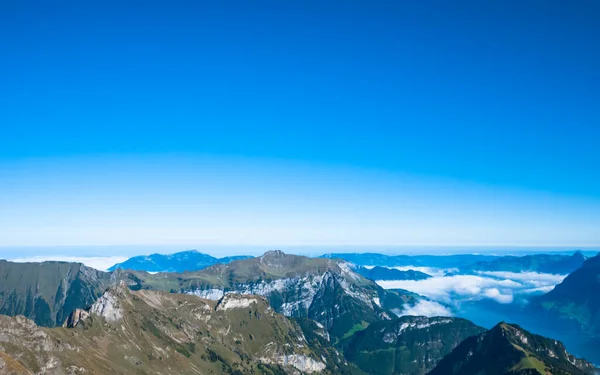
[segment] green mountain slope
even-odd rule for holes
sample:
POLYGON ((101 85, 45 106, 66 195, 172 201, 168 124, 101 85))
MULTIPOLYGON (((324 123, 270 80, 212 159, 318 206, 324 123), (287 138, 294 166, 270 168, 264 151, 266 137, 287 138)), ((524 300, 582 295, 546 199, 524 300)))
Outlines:
POLYGON ((372 323, 369 327, 342 341, 339 346, 344 352, 345 357, 366 372, 375 375, 393 375, 397 374, 422 375, 433 369, 437 363, 467 337, 479 334, 486 330, 464 319, 460 318, 403 316, 397 319, 372 323))
POLYGON ((260 257, 236 261, 226 264, 215 265, 199 271, 180 274, 158 274, 152 275, 140 272, 121 272, 118 277, 126 279, 131 288, 163 290, 194 294, 203 298, 217 299, 229 292, 266 296, 274 309, 287 316, 313 319, 324 325, 334 339, 340 339, 357 329, 362 328, 372 322, 393 317, 402 310, 405 304, 415 304, 418 298, 413 294, 401 291, 386 291, 373 282, 353 272, 347 263, 337 260, 288 255, 278 251, 270 251, 260 257))
POLYGON ((477 336, 467 338, 450 353, 440 361, 430 375, 510 375, 524 374, 531 375, 573 375, 594 374, 596 370, 591 364, 569 354, 561 342, 529 333, 518 326, 504 323, 500 323, 490 330, 477 336))
POLYGON ((151 272, 175 272, 196 271, 218 263, 227 263, 236 260, 251 258, 250 256, 236 256, 220 258, 216 258, 207 254, 201 253, 195 250, 189 250, 171 254, 153 254, 146 256, 137 256, 130 258, 124 262, 113 265, 108 271, 113 271, 117 269, 124 269, 137 270, 151 272))
POLYGON ((587 260, 583 266, 569 275, 551 291, 544 295, 539 297, 533 301, 532 307, 545 312, 547 317, 551 319, 560 319, 560 324, 567 325, 573 329, 578 329, 586 333, 600 336, 600 254, 587 260))
POLYGON ((16 263, 0 260, 0 314, 12 316, 23 315, 34 320, 37 324, 51 327, 57 325, 61 325, 68 316, 74 309, 89 306, 101 295, 110 283, 110 274, 90 268, 78 263, 56 262, 30 263, 16 263))
POLYGON ((19 316, 12 318, 0 316, 0 346, 13 361, 13 367, 25 368, 33 373, 72 374, 92 373, 97 374, 254 374, 319 373, 330 374, 352 373, 353 369, 344 364, 340 354, 331 349, 327 351, 312 347, 297 323, 275 312, 262 297, 228 295, 217 301, 203 300, 194 296, 151 291, 130 291, 124 284, 110 289, 88 309, 74 311, 64 328, 40 328, 32 321, 19 316))

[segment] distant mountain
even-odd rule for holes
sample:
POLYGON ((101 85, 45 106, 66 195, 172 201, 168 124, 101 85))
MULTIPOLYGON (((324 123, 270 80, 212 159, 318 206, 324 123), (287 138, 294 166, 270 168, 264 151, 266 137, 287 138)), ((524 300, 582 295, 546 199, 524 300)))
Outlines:
POLYGON ((422 280, 432 277, 425 273, 419 271, 413 270, 408 270, 404 271, 386 267, 376 266, 371 268, 360 266, 352 268, 354 271, 368 279, 375 280, 422 280))
POLYGON ((74 309, 86 307, 91 304, 101 295, 111 282, 111 275, 85 266, 79 263, 55 262, 31 263, 17 263, 0 260, 0 314, 12 316, 23 315, 33 320, 40 325, 50 327, 61 325, 74 309))
POLYGON ((558 274, 568 274, 580 268, 587 258, 579 251, 571 255, 549 254, 538 254, 519 257, 515 256, 505 256, 489 261, 479 262, 467 268, 471 271, 496 271, 523 272, 527 271, 536 272, 558 274))
MULTIPOLYGON (((345 361, 333 348, 314 347, 305 338, 302 328, 295 322, 273 311, 263 298, 256 296, 227 295, 216 301, 203 300, 194 296, 151 291, 131 291, 123 285, 118 285, 111 288, 88 309, 74 311, 64 328, 40 328, 32 321, 20 316, 11 318, 0 316, 0 359, 16 374, 85 374, 229 374, 233 375, 256 374, 272 375, 321 373, 326 374, 361 374, 345 361)), ((307 327, 303 328, 315 335, 324 334, 307 327)))
POLYGON ((431 318, 414 316, 404 316, 393 320, 374 322, 364 330, 357 332, 340 343, 340 347, 344 352, 345 357, 369 374, 386 375, 423 375, 434 368, 438 362, 464 340, 468 337, 484 333, 485 329, 477 326, 465 319, 438 317, 431 318))
POLYGON ((411 266, 430 267, 446 269, 453 268, 460 268, 468 266, 478 262, 494 260, 498 256, 489 255, 471 254, 449 255, 416 255, 412 256, 406 255, 397 255, 393 256, 375 253, 332 253, 323 255, 320 257, 331 259, 342 259, 359 266, 373 266, 394 267, 411 266))
POLYGON ((206 254, 194 250, 190 250, 167 255, 163 254, 154 254, 146 256, 136 256, 129 259, 124 262, 116 264, 109 268, 109 272, 118 269, 124 269, 137 270, 151 272, 177 272, 194 271, 202 269, 215 264, 222 263, 224 264, 236 260, 251 258, 251 256, 235 256, 220 258, 216 258, 206 254))
POLYGON ((386 291, 371 280, 366 279, 352 271, 349 264, 344 261, 284 254, 280 251, 270 251, 259 257, 236 261, 226 264, 219 264, 194 272, 182 274, 158 274, 154 275, 133 271, 123 271, 118 277, 126 279, 131 288, 165 290, 193 294, 203 298, 218 299, 227 293, 252 294, 265 296, 276 311, 291 317, 313 319, 323 325, 334 340, 342 338, 372 322, 393 317, 401 312, 405 306, 415 304, 418 299, 414 294, 402 291, 386 291))
POLYGON ((466 339, 449 354, 443 358, 429 375, 543 375, 551 374, 556 375, 574 375, 595 374, 596 369, 591 364, 568 353, 562 343, 555 340, 532 334, 518 326, 505 323, 500 323, 487 332, 466 339))

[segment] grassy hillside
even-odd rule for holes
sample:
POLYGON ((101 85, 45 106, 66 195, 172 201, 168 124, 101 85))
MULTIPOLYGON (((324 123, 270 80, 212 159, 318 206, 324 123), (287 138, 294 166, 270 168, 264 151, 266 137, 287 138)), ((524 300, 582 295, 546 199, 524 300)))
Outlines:
POLYGON ((150 291, 131 291, 124 286, 111 289, 88 310, 77 310, 70 318, 68 327, 56 328, 41 328, 23 317, 8 318, 0 316, 0 326, 4 334, 0 336, 0 344, 17 368, 25 368, 36 374, 50 368, 52 373, 139 374, 279 374, 300 372, 307 373, 317 372, 335 374, 352 371, 340 358, 339 354, 312 346, 297 323, 273 311, 265 300, 256 296, 227 295, 218 301, 203 300, 194 296, 150 291))

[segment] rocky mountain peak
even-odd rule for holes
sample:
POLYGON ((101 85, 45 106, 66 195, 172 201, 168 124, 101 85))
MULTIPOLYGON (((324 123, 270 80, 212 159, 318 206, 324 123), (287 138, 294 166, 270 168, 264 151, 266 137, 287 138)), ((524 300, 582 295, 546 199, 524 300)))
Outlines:
POLYGON ((561 342, 530 333, 517 325, 501 322, 487 332, 466 339, 444 358, 430 374, 435 375, 440 375, 472 373, 486 373, 503 374, 516 373, 511 371, 515 369, 521 370, 520 374, 566 374, 579 375, 596 373, 593 365, 568 353, 561 342))
POLYGON ((279 250, 270 250, 266 252, 262 255, 263 260, 264 259, 272 259, 283 258, 287 256, 283 251, 279 250))

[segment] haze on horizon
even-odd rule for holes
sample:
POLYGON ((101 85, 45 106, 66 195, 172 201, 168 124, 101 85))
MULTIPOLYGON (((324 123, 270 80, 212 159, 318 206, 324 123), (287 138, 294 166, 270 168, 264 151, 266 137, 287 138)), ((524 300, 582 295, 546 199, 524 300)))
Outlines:
POLYGON ((600 51, 597 47, 599 5, 591 1, 571 4, 508 1, 488 3, 410 2, 339 3, 221 2, 188 2, 176 7, 156 3, 136 4, 63 2, 56 4, 21 1, 0 3, 0 45, 8 58, 0 60, 3 78, 0 93, 0 247, 144 245, 349 246, 468 246, 589 247, 600 246, 600 148, 600 51))

